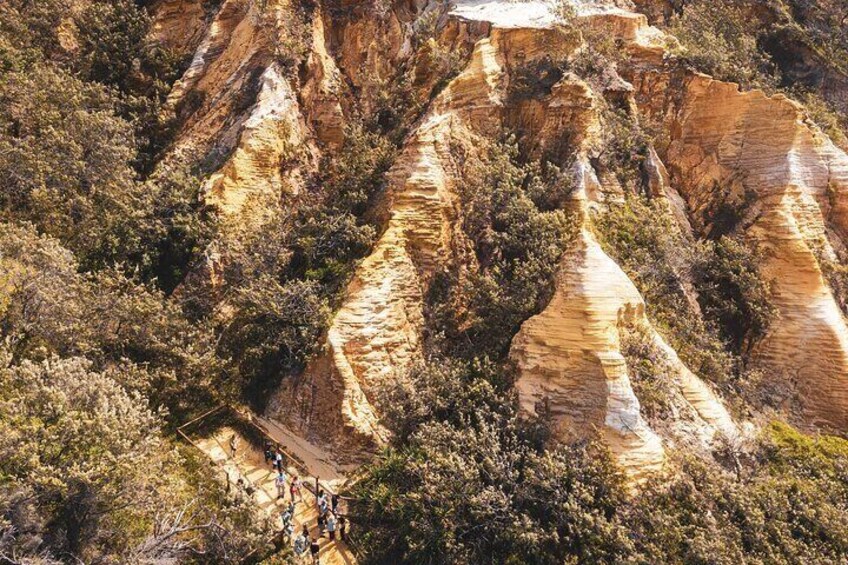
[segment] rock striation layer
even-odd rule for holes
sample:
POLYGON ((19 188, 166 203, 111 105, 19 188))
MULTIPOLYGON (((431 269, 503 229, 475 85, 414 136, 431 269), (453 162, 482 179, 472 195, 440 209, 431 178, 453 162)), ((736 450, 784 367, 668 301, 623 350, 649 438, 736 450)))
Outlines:
POLYGON ((842 247, 845 230, 845 195, 848 188, 848 157, 805 119, 801 106, 781 96, 769 97, 758 91, 740 92, 735 84, 720 82, 703 75, 672 76, 667 73, 648 72, 637 78, 638 100, 647 113, 662 115, 672 136, 664 155, 672 178, 686 200, 694 225, 702 231, 712 231, 720 207, 736 209, 743 220, 737 229, 765 252, 764 275, 773 281, 775 305, 780 313, 767 337, 757 346, 754 361, 773 375, 784 375, 796 382, 804 420, 813 425, 824 425, 843 431, 848 429, 848 333, 843 315, 822 273, 815 250, 832 259, 834 246, 842 247), (666 91, 677 91, 676 102, 669 102, 666 91))
MULTIPOLYGON (((718 435, 734 437, 741 433, 716 393, 687 368, 645 315, 650 308, 621 268, 601 249, 592 232, 590 210, 603 209, 622 194, 600 184, 589 163, 592 150, 601 140, 600 95, 570 72, 539 92, 517 96, 513 88, 534 62, 567 56, 579 47, 579 34, 557 25, 558 16, 545 1, 458 0, 450 12, 435 12, 442 34, 428 42, 430 51, 470 53, 459 71, 436 96, 428 97, 443 77, 435 76, 415 36, 423 3, 400 3, 378 14, 365 5, 324 11, 320 3, 309 13, 309 56, 295 72, 279 60, 268 20, 286 13, 289 0, 225 0, 208 12, 200 0, 161 0, 155 4, 155 32, 165 43, 196 54, 168 100, 180 120, 172 157, 192 156, 210 172, 203 196, 238 224, 251 200, 268 209, 288 204, 317 166, 322 151, 334 151, 344 143, 346 115, 372 112, 400 66, 413 70, 416 94, 426 93, 427 107, 411 126, 387 178, 387 188, 372 213, 382 219, 383 230, 371 254, 361 262, 332 321, 324 348, 300 376, 287 380, 271 401, 268 412, 307 438, 330 446, 341 461, 363 461, 391 436, 380 419, 382 395, 423 357, 424 300, 434 273, 463 254, 468 245, 461 228, 463 210, 454 190, 459 179, 456 146, 472 151, 481 139, 496 139, 505 128, 517 132, 528 156, 557 159, 565 141, 578 151, 574 171, 578 187, 569 203, 582 223, 576 242, 563 255, 552 299, 542 312, 523 323, 509 353, 520 371, 516 386, 524 412, 549 415, 559 440, 600 434, 629 475, 638 480, 663 468, 667 446, 690 440, 708 448, 718 435), (652 429, 643 416, 622 351, 622 334, 632 327, 640 327, 671 368, 675 392, 687 406, 672 429, 652 429)), ((682 69, 664 60, 666 46, 674 42, 618 1, 573 1, 578 24, 600 29, 621 39, 629 56, 625 81, 616 75, 616 97, 668 132, 668 142, 650 151, 644 167, 649 191, 664 201, 682 229, 692 236, 715 235, 719 211, 736 207, 741 220, 733 229, 766 252, 765 275, 774 280, 774 301, 781 314, 751 360, 771 374, 785 374, 797 383, 802 417, 808 424, 848 430, 848 326, 822 272, 820 257, 835 259, 848 234, 848 157, 805 119, 802 107, 782 97, 770 97, 682 69)))

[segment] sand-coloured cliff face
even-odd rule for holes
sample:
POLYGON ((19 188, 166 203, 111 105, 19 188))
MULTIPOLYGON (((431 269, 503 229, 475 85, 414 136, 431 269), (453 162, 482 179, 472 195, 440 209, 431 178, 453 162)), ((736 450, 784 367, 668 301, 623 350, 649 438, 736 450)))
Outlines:
POLYGON ((301 91, 301 95, 305 108, 305 117, 319 141, 333 151, 343 144, 345 120, 341 100, 345 90, 344 79, 334 60, 328 51, 328 47, 325 16, 317 9, 312 22, 312 47, 307 64, 307 77, 301 91))
MULTIPOLYGON (((337 441, 339 449, 359 458, 389 437, 379 424, 379 395, 401 378, 421 356, 421 334, 424 322, 424 298, 432 273, 455 257, 453 250, 463 246, 459 219, 462 212, 452 189, 457 173, 451 151, 455 142, 473 146, 476 137, 495 138, 504 126, 503 112, 508 75, 507 62, 520 47, 526 57, 539 56, 545 38, 519 30, 496 30, 477 42, 463 71, 435 98, 388 174, 389 185, 380 208, 386 210, 386 228, 371 255, 364 260, 348 288, 345 303, 336 315, 327 335, 326 353, 311 363, 305 374, 284 387, 269 410, 305 433, 323 441, 337 441)), ((557 99, 575 98, 571 90, 563 88, 557 99)), ((466 38, 469 32, 458 30, 453 37, 466 38)), ((557 108, 551 115, 565 115, 566 108, 557 108)))
POLYGON ((340 452, 349 457, 361 457, 386 440, 388 434, 380 425, 375 404, 380 393, 421 357, 420 336, 424 320, 423 310, 424 294, 428 280, 438 264, 448 259, 457 224, 454 198, 452 189, 450 143, 452 136, 468 137, 488 122, 495 128, 500 100, 497 89, 501 68, 495 39, 486 38, 477 43, 467 68, 448 85, 414 134, 409 138, 391 171, 385 206, 389 216, 385 231, 372 252, 362 263, 348 289, 345 303, 336 315, 328 332, 326 353, 311 363, 304 374, 282 389, 269 410, 306 434, 324 441, 336 441, 340 452))
MULTIPOLYGON (((199 162, 213 171, 205 183, 203 193, 208 203, 227 215, 239 214, 248 200, 255 199, 259 205, 253 209, 275 209, 280 198, 297 191, 303 182, 303 174, 316 166, 317 154, 311 123, 317 125, 318 140, 339 141, 343 118, 337 99, 333 105, 334 86, 340 81, 325 49, 321 11, 312 12, 312 33, 305 95, 301 97, 291 74, 280 62, 277 25, 294 14, 288 0, 258 3, 247 0, 224 0, 213 14, 204 14, 193 33, 204 31, 189 67, 173 89, 168 100, 180 120, 180 130, 170 156, 199 162)), ((155 30, 167 41, 173 41, 170 31, 182 20, 197 21, 195 3, 165 1, 157 8, 155 30)))
POLYGON ((764 341, 756 348, 755 361, 772 373, 785 374, 797 383, 804 419, 812 424, 825 424, 844 431, 848 425, 848 337, 845 320, 822 275, 813 249, 820 245, 832 257, 831 241, 841 246, 841 235, 845 233, 844 205, 848 176, 848 157, 806 121, 800 106, 780 96, 770 98, 758 91, 740 93, 736 86, 691 73, 673 80, 661 73, 646 73, 637 79, 640 104, 649 112, 665 114, 672 139, 665 153, 672 179, 686 199, 694 225, 704 231, 711 229, 711 220, 720 206, 738 208, 743 218, 740 229, 767 253, 764 275, 774 280, 774 302, 781 314, 764 341), (679 92, 676 103, 662 104, 666 92, 672 88, 679 92))
MULTIPOLYGON (((651 344, 663 355, 672 375, 673 385, 686 410, 677 415, 683 422, 673 430, 674 439, 709 446, 718 431, 728 437, 738 436, 738 429, 716 394, 683 364, 676 353, 652 327, 645 314, 646 306, 639 292, 623 271, 602 249, 589 230, 584 227, 578 239, 562 258, 554 295, 544 311, 525 322, 513 340, 510 354, 521 373, 516 385, 523 410, 531 414, 543 413, 550 418, 556 436, 566 440, 585 436, 597 431, 604 439, 620 464, 631 478, 638 480, 662 468, 664 457, 663 442, 642 417, 638 398, 634 394, 621 344, 622 333, 633 327, 642 328, 651 344)), ((587 189, 598 182, 591 182, 591 173, 577 175, 582 181, 573 202, 587 216, 590 203, 587 189)))
POLYGON ((255 4, 246 0, 225 0, 213 16, 187 70, 171 91, 168 102, 177 109, 180 125, 176 147, 196 149, 205 153, 217 147, 224 154, 235 145, 244 112, 252 103, 250 92, 255 92, 258 78, 271 62, 271 54, 267 36, 262 29, 263 14, 259 13, 255 4))
MULTIPOLYGON (((599 134, 598 111, 590 87, 573 75, 566 75, 546 93, 515 99, 510 93, 510 81, 546 55, 563 56, 578 46, 575 35, 554 27, 540 27, 546 21, 534 17, 527 27, 514 20, 500 28, 496 21, 486 37, 478 41, 464 70, 435 98, 389 174, 389 186, 382 205, 387 213, 386 229, 371 255, 362 262, 328 331, 326 352, 313 361, 304 374, 283 386, 268 410, 314 440, 333 443, 341 458, 363 459, 390 435, 380 424, 380 397, 421 358, 424 296, 434 270, 455 258, 454 250, 464 245, 459 227, 462 211, 452 189, 456 173, 450 147, 457 141, 472 145, 477 136, 493 138, 505 127, 521 130, 531 154, 556 158, 566 129, 571 147, 589 145, 599 134)), ((547 404, 563 439, 601 432, 627 470, 640 477, 661 467, 664 457, 662 441, 643 421, 619 346, 619 334, 626 324, 647 323, 642 298, 627 277, 600 248, 587 228, 564 258, 553 302, 544 312, 526 323, 511 350, 521 371, 518 387, 523 407, 532 413, 540 402, 547 404)), ((695 433, 707 444, 718 430, 733 435, 737 428, 711 390, 688 371, 655 331, 652 336, 677 369, 676 385, 692 409, 695 433)), ((583 184, 580 206, 586 206, 585 194, 601 193, 596 181, 583 184)), ((584 160, 582 179, 594 179, 584 160)), ((454 14, 464 22, 472 12, 454 14)))
MULTIPOLYGON (((600 184, 588 163, 604 127, 599 115, 600 95, 579 77, 567 72, 554 84, 519 95, 512 87, 546 56, 559 60, 576 50, 581 35, 560 26, 551 3, 542 1, 458 0, 450 12, 438 11, 440 34, 423 42, 417 37, 421 7, 406 3, 373 15, 363 6, 323 12, 320 5, 310 12, 311 44, 307 58, 295 74, 278 60, 267 20, 285 12, 287 1, 224 0, 214 13, 201 13, 193 0, 163 0, 158 5, 156 30, 164 41, 197 51, 188 70, 169 99, 182 118, 173 154, 195 153, 213 170, 206 183, 206 199, 240 222, 244 204, 255 197, 273 209, 299 190, 323 151, 333 151, 343 143, 346 115, 370 113, 401 67, 413 77, 414 96, 428 103, 422 116, 413 123, 387 178, 387 187, 371 214, 382 219, 382 232, 371 254, 359 265, 327 333, 325 347, 301 375, 287 380, 270 403, 269 414, 285 421, 305 437, 331 445, 341 460, 363 460, 391 436, 380 421, 382 395, 423 356, 424 301, 434 272, 467 256, 461 204, 454 191, 460 169, 454 149, 497 138, 505 128, 518 132, 525 155, 565 164, 576 153, 577 190, 570 202, 583 222, 577 242, 564 253, 550 305, 523 324, 509 353, 519 368, 517 387, 523 410, 532 414, 544 406, 561 440, 599 433, 631 476, 639 479, 663 466, 666 444, 709 447, 718 433, 733 437, 740 432, 715 392, 690 371, 647 319, 647 306, 634 285, 598 244, 592 233, 589 209, 603 209, 616 194, 600 184), (622 350, 622 333, 637 326, 669 366, 678 409, 671 424, 653 430, 643 417, 622 350), (430 100, 430 92, 441 82, 426 58, 429 49, 470 54, 458 74, 430 100), (190 39, 175 33, 179 17, 190 23, 190 39)), ((670 143, 651 151, 645 166, 650 193, 663 200, 683 231, 698 236, 710 232, 716 210, 729 204, 744 205, 740 230, 767 252, 766 276, 776 279, 774 300, 782 315, 755 350, 755 361, 770 372, 788 372, 799 384, 806 420, 845 429, 848 410, 848 328, 818 265, 814 249, 832 257, 848 231, 848 158, 805 121, 800 108, 788 100, 738 92, 737 87, 664 64, 665 47, 672 41, 619 1, 575 1, 577 27, 592 27, 619 37, 633 62, 618 97, 666 129, 670 143)))
POLYGON ((512 345, 511 354, 521 371, 517 385, 523 410, 531 414, 543 410, 551 418, 555 434, 564 439, 582 437, 594 427, 599 430, 623 466, 640 474, 658 470, 665 459, 662 442, 643 420, 638 399, 634 395, 619 344, 619 328, 644 316, 644 303, 633 284, 615 263, 605 254, 589 232, 583 229, 577 241, 563 257, 563 267, 557 278, 555 295, 546 309, 523 324, 512 345))
POLYGON ((152 32, 155 38, 168 48, 173 49, 180 53, 193 53, 203 38, 208 22, 203 0, 159 0, 150 7, 153 18, 152 32))
POLYGON ((250 197, 272 208, 283 194, 296 191, 299 184, 297 177, 303 164, 309 166, 312 154, 309 147, 309 134, 302 120, 300 108, 295 93, 277 65, 273 64, 266 68, 260 79, 259 94, 242 127, 237 144, 232 154, 223 166, 209 177, 204 187, 207 202, 213 205, 226 214, 236 214, 242 209, 250 197))

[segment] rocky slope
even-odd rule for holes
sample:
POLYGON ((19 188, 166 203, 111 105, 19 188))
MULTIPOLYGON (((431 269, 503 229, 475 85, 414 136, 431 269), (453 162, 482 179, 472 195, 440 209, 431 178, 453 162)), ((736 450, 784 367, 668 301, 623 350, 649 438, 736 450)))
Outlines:
POLYGON ((637 77, 638 101, 650 112, 661 112, 673 134, 665 154, 674 184, 681 189, 696 224, 707 230, 718 205, 728 202, 742 210, 742 227, 747 236, 767 251, 766 276, 774 280, 774 301, 781 314, 769 336, 758 345, 754 360, 776 375, 786 371, 796 384, 806 420, 812 424, 824 424, 844 430, 848 413, 846 369, 846 321, 823 276, 814 249, 821 247, 825 257, 833 257, 833 247, 841 247, 844 230, 844 193, 848 184, 848 157, 818 131, 810 126, 798 105, 782 97, 769 98, 759 92, 740 93, 734 84, 722 83, 700 75, 679 77, 682 104, 657 103, 669 88, 668 77, 652 71, 637 77))
MULTIPOLYGON (((755 349, 752 363, 796 382, 802 421, 844 432, 848 425, 848 327, 818 264, 817 252, 831 259, 844 245, 848 157, 806 120, 798 104, 710 79, 664 60, 665 46, 673 40, 647 24, 647 17, 609 2, 577 2, 577 19, 564 27, 549 2, 458 1, 449 13, 430 11, 427 2, 396 2, 375 11, 338 2, 305 10, 308 62, 295 72, 280 59, 277 24, 294 13, 286 1, 226 0, 210 11, 198 0, 163 0, 156 5, 157 30, 162 40, 195 53, 191 64, 170 98, 181 120, 173 157, 201 157, 212 171, 206 184, 206 199, 229 216, 239 217, 252 199, 271 207, 288 205, 287 195, 297 194, 323 152, 331 152, 343 142, 346 117, 377 102, 380 80, 389 80, 400 64, 416 57, 411 40, 427 14, 435 13, 439 32, 428 42, 429 48, 465 54, 457 74, 427 102, 423 114, 410 127, 375 210, 384 229, 370 254, 361 262, 332 321, 324 347, 302 374, 286 380, 272 401, 268 413, 314 441, 332 444, 341 458, 362 462, 392 434, 381 423, 381 396, 423 356, 424 301, 435 271, 459 258, 468 243, 460 226, 463 210, 455 189, 458 177, 456 146, 473 151, 479 139, 495 139, 504 128, 520 131, 528 154, 558 159, 563 131, 569 131, 577 187, 567 204, 579 221, 579 237, 563 255, 550 304, 524 323, 513 340, 510 355, 518 367, 517 391, 524 411, 549 415, 559 438, 569 439, 599 432, 630 476, 639 478, 663 468, 666 445, 682 442, 709 448, 718 436, 737 437, 744 425, 732 419, 718 394, 687 367, 645 316, 650 309, 630 279, 600 247, 593 233, 591 217, 622 198, 620 186, 598 179, 590 163, 605 126, 600 116, 603 95, 578 76, 568 72, 549 88, 517 100, 509 89, 535 61, 574 54, 581 44, 572 26, 602 29, 621 40, 628 57, 616 90, 643 119, 659 123, 668 136, 652 150, 649 171, 655 196, 666 199, 673 214, 697 236, 707 235, 719 206, 738 206, 742 220, 734 229, 767 251, 766 276, 775 280, 773 299, 781 317, 755 349), (640 326, 673 369, 673 384, 681 404, 678 425, 655 431, 644 419, 621 352, 621 332, 640 326)), ((441 80, 424 65, 417 67, 417 92, 426 92, 441 80)))

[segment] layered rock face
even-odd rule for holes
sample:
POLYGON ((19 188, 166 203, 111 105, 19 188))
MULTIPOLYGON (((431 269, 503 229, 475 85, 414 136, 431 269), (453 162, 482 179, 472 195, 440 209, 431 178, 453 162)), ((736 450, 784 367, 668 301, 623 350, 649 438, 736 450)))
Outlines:
MULTIPOLYGON (((651 343, 664 357, 672 372, 673 385, 686 409, 678 412, 677 419, 681 421, 668 439, 708 446, 718 432, 729 438, 738 437, 739 430, 715 393, 688 369, 647 319, 645 302, 629 278, 602 249, 589 230, 584 226, 575 244, 563 256, 554 296, 544 311, 525 322, 512 342, 511 356, 520 370, 520 377, 516 384, 522 408, 529 414, 544 414, 551 420, 556 435, 564 439, 586 437, 588 425, 597 429, 629 476, 637 480, 661 469, 665 459, 663 441, 642 418, 638 399, 633 391, 621 345, 622 332, 634 327, 642 328, 651 343)), ((584 186, 575 196, 575 203, 587 213, 588 203, 584 186)))
POLYGON ((668 75, 648 72, 637 79, 640 103, 650 112, 659 111, 668 118, 668 130, 674 134, 665 154, 672 178, 687 201, 694 223, 705 231, 721 205, 739 208, 743 217, 740 229, 766 252, 765 276, 774 280, 774 302, 781 314, 766 339, 756 347, 755 361, 774 375, 784 373, 796 383, 806 422, 845 430, 848 425, 848 374, 845 319, 824 278, 813 249, 822 248, 825 256, 833 257, 832 243, 841 247, 845 231, 844 196, 848 180, 848 157, 805 120, 800 106, 782 97, 768 98, 759 91, 740 93, 735 85, 716 81, 701 75, 680 76, 680 84, 670 85, 668 75), (681 93, 679 105, 659 105, 669 88, 681 93))
MULTIPOLYGON (((449 261, 463 236, 456 227, 461 210, 453 191, 451 141, 493 136, 504 126, 521 129, 531 141, 531 153, 550 155, 563 131, 569 130, 572 143, 590 145, 600 128, 591 90, 575 76, 564 76, 542 99, 507 100, 512 71, 557 49, 566 53, 577 45, 559 29, 516 25, 514 20, 499 28, 496 20, 489 36, 477 42, 468 65, 433 102, 429 112, 407 142, 391 173, 386 204, 389 214, 386 230, 372 254, 363 262, 328 333, 327 353, 315 360, 303 375, 282 388, 270 411, 315 440, 334 443, 336 451, 360 459, 385 441, 389 434, 379 424, 380 392, 405 375, 422 354, 423 302, 430 276, 439 265, 449 261)), ((664 459, 662 441, 643 421, 619 346, 619 333, 626 324, 647 324, 644 301, 626 276, 602 250, 586 228, 577 243, 564 257, 555 295, 546 311, 526 323, 513 344, 512 354, 522 373, 517 385, 524 409, 533 413, 540 403, 546 405, 564 439, 600 431, 624 467, 637 477, 659 469, 664 459)), ((728 435, 736 434, 736 427, 712 391, 688 370, 655 331, 651 336, 677 369, 676 384, 692 407, 695 433, 707 444, 718 430, 728 435)), ((574 203, 585 220, 586 194, 600 193, 596 182, 585 185, 574 203)), ((651 36, 622 25, 634 38, 651 36)), ((624 22, 644 22, 644 18, 625 15, 624 22)), ((459 10, 463 18, 477 13, 459 10)), ((534 19, 533 24, 544 25, 545 19, 534 19)))
POLYGON ((205 200, 226 215, 238 215, 249 201, 256 200, 255 209, 276 207, 280 198, 287 194, 295 194, 303 184, 304 174, 315 168, 318 156, 317 142, 335 146, 341 143, 344 118, 339 99, 342 89, 339 73, 327 51, 323 14, 317 9, 310 12, 302 25, 311 31, 306 79, 301 90, 292 82, 292 71, 281 64, 279 27, 302 14, 287 0, 256 2, 249 0, 225 0, 213 13, 198 15, 197 2, 163 2, 156 13, 154 28, 166 43, 175 43, 173 30, 182 21, 191 20, 193 35, 203 32, 189 67, 172 91, 168 101, 178 115, 180 127, 170 158, 199 160, 214 171, 205 183, 205 200))
POLYGON ((406 142, 403 151, 390 172, 385 206, 389 216, 385 231, 372 252, 362 263, 348 289, 345 303, 336 315, 328 332, 326 353, 313 362, 304 374, 282 388, 269 411, 303 432, 320 440, 335 442, 338 453, 359 459, 387 440, 387 432, 380 426, 378 413, 374 406, 381 391, 406 372, 421 355, 420 336, 424 321, 423 306, 426 287, 437 266, 448 258, 457 233, 456 201, 453 191, 451 141, 453 137, 469 139, 481 131, 495 132, 498 126, 500 95, 497 89, 501 68, 497 37, 478 41, 467 66, 438 97, 418 128, 406 142))
POLYGON ((620 351, 619 327, 643 318, 645 305, 634 285, 615 263, 602 250, 591 234, 583 229, 575 245, 563 256, 563 267, 556 281, 557 290, 546 310, 525 322, 513 341, 511 353, 519 368, 521 376, 517 383, 522 408, 529 413, 543 411, 553 421, 555 434, 564 438, 584 436, 586 425, 596 425, 623 466, 644 473, 659 470, 665 457, 661 440, 648 426, 641 416, 639 402, 632 390, 625 361, 620 351))
MULTIPOLYGON (((339 460, 363 461, 391 437, 380 421, 382 394, 423 358, 424 301, 434 272, 463 256, 469 245, 461 228, 462 207, 456 192, 460 171, 454 149, 458 144, 473 151, 480 140, 497 138, 504 129, 518 131, 529 158, 557 158, 565 132, 576 155, 576 189, 569 204, 581 224, 576 242, 563 254, 550 304, 523 324, 509 351, 519 370, 517 389, 524 412, 548 415, 558 438, 565 440, 599 434, 631 477, 640 479, 663 468, 667 446, 691 442, 707 449, 718 435, 734 437, 741 433, 716 392, 689 370, 648 319, 650 308, 624 272, 603 250, 592 233, 591 211, 603 211, 611 197, 590 166, 590 153, 601 138, 600 96, 576 75, 567 73, 543 93, 516 99, 509 88, 533 61, 569 55, 580 39, 559 26, 548 1, 469 0, 457 2, 452 14, 440 13, 439 48, 472 53, 459 72, 431 101, 403 143, 374 214, 384 219, 382 232, 371 253, 359 265, 327 333, 323 351, 311 361, 303 374, 287 379, 270 403, 268 412, 308 439, 330 445, 339 460), (638 326, 671 369, 673 386, 684 407, 668 429, 652 429, 643 417, 622 350, 622 334, 638 326)), ((739 231, 767 252, 766 276, 775 279, 774 300, 781 314, 768 336, 756 348, 754 361, 772 374, 784 372, 797 382, 806 422, 848 429, 848 327, 822 275, 816 252, 834 258, 848 230, 848 158, 805 120, 800 107, 783 98, 739 92, 736 86, 665 66, 662 55, 670 39, 647 24, 647 19, 612 2, 575 2, 581 25, 599 27, 623 40, 632 59, 626 103, 667 131, 671 142, 651 152, 646 168, 653 196, 664 199, 681 228, 699 236, 711 232, 717 212, 730 204, 743 208, 739 231)), ((362 7, 315 8, 309 15, 310 53, 297 81, 278 59, 267 21, 286 13, 287 3, 227 0, 211 15, 193 0, 164 0, 158 4, 157 31, 165 41, 197 50, 191 65, 170 98, 182 119, 173 155, 197 153, 212 164, 204 198, 228 216, 240 219, 252 200, 263 206, 284 206, 316 166, 321 152, 337 149, 344 141, 345 115, 357 108, 368 108, 380 94, 378 86, 413 56, 411 42, 421 3, 398 3, 387 13, 374 18, 362 7), (185 39, 177 31, 175 17, 192 23, 185 39)), ((426 93, 440 80, 417 65, 416 89, 426 93)))

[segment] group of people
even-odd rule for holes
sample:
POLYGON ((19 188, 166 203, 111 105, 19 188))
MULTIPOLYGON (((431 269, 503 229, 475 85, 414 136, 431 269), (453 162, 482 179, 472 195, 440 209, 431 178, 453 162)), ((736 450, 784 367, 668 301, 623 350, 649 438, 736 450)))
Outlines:
POLYGON ((337 534, 342 542, 346 539, 348 523, 344 516, 340 515, 338 509, 340 500, 337 494, 329 494, 319 487, 319 482, 316 477, 316 504, 318 512, 317 525, 317 538, 311 535, 307 524, 303 524, 301 533, 293 538, 295 528, 294 524, 295 504, 304 501, 302 492, 303 484, 300 478, 294 474, 289 478, 286 468, 285 458, 281 451, 267 443, 265 450, 265 463, 270 463, 277 473, 275 480, 278 498, 285 500, 286 486, 290 495, 289 503, 281 514, 284 536, 289 540, 293 540, 293 547, 296 558, 301 561, 310 555, 314 564, 318 564, 320 549, 319 539, 323 538, 326 531, 330 542, 335 542, 337 534))

